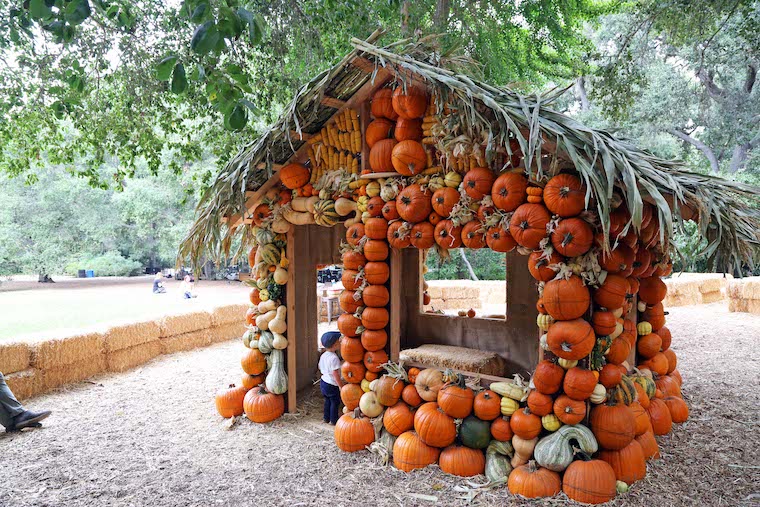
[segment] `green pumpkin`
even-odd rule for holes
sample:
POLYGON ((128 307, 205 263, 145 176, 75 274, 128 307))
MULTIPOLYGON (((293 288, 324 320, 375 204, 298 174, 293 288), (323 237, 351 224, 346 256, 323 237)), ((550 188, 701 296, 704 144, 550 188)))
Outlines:
POLYGON ((650 378, 646 377, 642 375, 643 376, 635 376, 633 381, 642 386, 645 392, 649 398, 654 398, 656 391, 656 385, 654 381, 650 378))
POLYGON ((556 472, 562 472, 572 463, 574 454, 573 447, 577 447, 589 455, 598 451, 598 444, 591 430, 582 424, 561 426, 558 430, 550 435, 539 440, 534 449, 533 455, 536 462, 543 467, 556 472))
POLYGON ((340 217, 335 208, 335 202, 332 200, 319 200, 314 207, 314 216, 316 224, 326 227, 331 227, 337 224, 340 217))
POLYGON ((629 376, 623 375, 619 384, 614 388, 613 393, 614 399, 621 403, 629 405, 635 401, 637 393, 635 387, 633 380, 629 376))
POLYGON ((471 415, 464 419, 460 427, 460 439, 463 445, 475 449, 483 449, 487 448, 491 440, 490 427, 490 423, 471 415))
POLYGON ((281 255, 280 249, 276 245, 272 244, 268 244, 259 248, 261 261, 269 265, 277 265, 280 261, 281 255))
POLYGON ((496 440, 492 440, 488 446, 486 453, 486 457, 485 474, 490 483, 502 483, 507 481, 508 477, 512 470, 510 460, 514 454, 513 445, 509 442, 504 442, 496 440))
POLYGON ((267 245, 273 242, 275 238, 274 232, 269 229, 258 227, 254 227, 254 236, 255 240, 258 245, 267 245))

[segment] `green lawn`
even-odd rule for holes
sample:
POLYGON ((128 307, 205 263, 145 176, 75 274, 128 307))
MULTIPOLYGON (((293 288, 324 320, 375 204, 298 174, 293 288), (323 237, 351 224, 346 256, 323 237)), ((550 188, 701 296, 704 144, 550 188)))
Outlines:
POLYGON ((178 298, 178 282, 172 281, 165 282, 168 293, 154 296, 151 292, 150 279, 144 283, 132 283, 91 287, 69 288, 63 283, 32 290, 0 292, 0 340, 39 334, 47 335, 62 330, 72 330, 95 325, 155 318, 169 314, 177 314, 211 308, 215 306, 247 302, 247 288, 241 284, 229 284, 225 282, 200 282, 196 288, 198 299, 186 300, 178 298))

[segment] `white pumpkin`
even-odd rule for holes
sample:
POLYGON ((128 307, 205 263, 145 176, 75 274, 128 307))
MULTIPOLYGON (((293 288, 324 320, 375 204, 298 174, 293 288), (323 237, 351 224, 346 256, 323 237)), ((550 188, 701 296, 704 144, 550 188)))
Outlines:
POLYGON ((288 278, 288 271, 284 268, 278 267, 273 274, 273 280, 279 285, 286 285, 288 278))
POLYGON ((371 418, 378 417, 383 412, 384 408, 378 401, 375 393, 371 391, 363 394, 360 399, 359 404, 359 408, 364 415, 371 418))

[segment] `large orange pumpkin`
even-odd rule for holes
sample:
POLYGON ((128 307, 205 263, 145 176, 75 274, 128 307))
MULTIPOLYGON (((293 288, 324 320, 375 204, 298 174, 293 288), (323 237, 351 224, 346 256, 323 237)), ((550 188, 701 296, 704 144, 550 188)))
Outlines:
POLYGON ((438 461, 440 450, 423 442, 416 432, 412 431, 408 431, 401 434, 396 440, 393 446, 393 462, 395 467, 402 471, 407 472, 419 468, 423 468, 438 461))
POLYGON ((408 119, 400 118, 395 125, 394 136, 397 141, 413 140, 417 141, 423 138, 422 119, 408 119))
POLYGON ((609 463, 615 473, 616 479, 630 485, 639 480, 643 479, 646 474, 646 466, 644 452, 639 442, 634 439, 625 448, 618 450, 601 450, 598 455, 598 458, 609 463))
POLYGON ((454 419, 443 412, 435 401, 424 404, 416 410, 414 421, 414 428, 422 441, 431 446, 442 448, 452 444, 456 437, 456 425, 454 419))
POLYGON ((591 248, 594 239, 593 232, 590 224, 581 218, 573 217, 561 220, 553 231, 551 237, 552 243, 557 252, 567 257, 576 257, 585 254, 591 248))
POLYGON ((498 252, 508 252, 514 249, 517 245, 517 243, 511 235, 509 231, 497 226, 495 226, 488 229, 485 236, 487 246, 492 250, 498 252))
POLYGON ((405 403, 400 401, 386 409, 383 415, 383 424, 386 430, 394 436, 398 436, 407 431, 411 430, 413 427, 414 416, 409 406, 405 403))
POLYGON ((398 114, 399 118, 410 119, 423 118, 428 105, 427 91, 424 87, 416 84, 405 85, 402 83, 394 90, 392 98, 392 103, 394 111, 398 114))
POLYGON ((388 304, 389 298, 389 290, 383 285, 370 285, 365 287, 362 293, 362 298, 366 306, 371 307, 384 307, 388 304))
POLYGON ((456 189, 449 187, 442 187, 434 192, 432 198, 432 208, 440 216, 445 218, 449 216, 453 208, 460 201, 460 194, 456 189))
POLYGON ((640 280, 640 285, 638 294, 640 300, 650 305, 654 305, 662 301, 665 297, 667 293, 667 287, 663 281, 657 276, 651 276, 640 280))
POLYGON ((279 172, 281 183, 288 189, 296 189, 308 184, 310 177, 310 172, 308 168, 298 163, 291 163, 281 168, 279 172))
POLYGON ((582 319, 575 319, 566 321, 558 321, 551 325, 547 333, 547 343, 551 352, 557 356, 569 360, 579 360, 585 358, 592 350, 596 341, 593 329, 589 323, 582 319))
POLYGON ((254 422, 261 423, 265 423, 275 420, 283 414, 285 405, 283 395, 278 395, 268 392, 264 386, 260 385, 248 391, 243 402, 244 411, 248 419, 254 422))
POLYGON ((405 140, 396 144, 392 151, 392 164, 394 169, 400 174, 406 176, 410 176, 418 174, 425 170, 427 166, 427 154, 424 147, 419 142, 412 140, 405 140))
POLYGON ((397 142, 393 139, 382 139, 384 140, 377 141, 371 149, 369 159, 370 167, 373 172, 394 172, 394 167, 392 159, 392 154, 397 142))
POLYGON ((418 184, 413 184, 403 189, 398 195, 396 199, 396 208, 401 218, 410 223, 417 223, 425 221, 432 211, 431 196, 427 190, 424 192, 418 184))
POLYGON ((480 450, 458 445, 451 445, 442 451, 439 458, 439 466, 443 472, 453 475, 464 477, 469 477, 485 473, 485 454, 480 450))
POLYGON ((568 174, 560 174, 550 179, 544 188, 543 198, 547 208, 554 214, 564 217, 570 217, 575 216, 585 209, 585 205, 586 187, 583 185, 578 177, 568 174))
POLYGON ((572 275, 567 279, 557 279, 547 282, 544 288, 543 295, 543 303, 546 310, 555 320, 569 320, 576 319, 583 316, 589 308, 591 299, 589 291, 579 276, 572 275))
POLYGON ((362 345, 366 350, 371 351, 381 350, 386 346, 388 338, 387 333, 384 329, 372 330, 366 329, 361 334, 361 339, 362 345))
POLYGON ((597 288, 594 292, 593 298, 594 302, 603 307, 610 310, 614 310, 623 306, 630 287, 626 278, 619 275, 608 274, 601 286, 597 288))
POLYGON ((355 409, 353 412, 349 412, 341 416, 335 427, 334 434, 336 445, 342 450, 346 452, 354 452, 363 450, 373 442, 375 437, 373 425, 367 417, 362 416, 359 410, 355 409))
POLYGON ((546 227, 551 218, 547 208, 541 204, 527 203, 519 206, 512 216, 510 222, 510 233, 519 245, 534 250, 538 248, 541 240, 547 236, 546 227))
POLYGON ((516 173, 505 173, 498 177, 495 181, 491 190, 491 196, 495 207, 504 211, 509 212, 513 211, 527 200, 527 189, 528 181, 524 175, 516 173))
POLYGON ((465 175, 463 181, 464 192, 473 199, 479 201, 486 195, 490 195, 495 181, 495 177, 492 171, 487 168, 477 167, 468 171, 465 175))
POLYGON ((425 250, 431 248, 435 243, 435 227, 429 222, 421 222, 414 225, 411 230, 410 239, 411 245, 418 249, 425 250))
POLYGON ((629 407, 623 404, 602 404, 594 407, 591 412, 590 422, 590 426, 601 448, 612 450, 617 450, 625 448, 635 438, 635 422, 633 413, 629 407))
POLYGON ((392 101, 393 90, 389 88, 382 88, 375 92, 370 102, 371 114, 376 118, 386 118, 392 120, 398 119, 398 115, 393 108, 392 101))
POLYGON ((441 248, 446 249, 459 248, 462 244, 462 226, 455 226, 453 222, 447 219, 448 220, 441 220, 435 227, 434 237, 436 242, 441 248))
POLYGON ((371 148, 378 142, 382 140, 391 138, 393 136, 394 128, 394 123, 386 118, 378 118, 367 125, 365 133, 365 138, 368 146, 371 148))

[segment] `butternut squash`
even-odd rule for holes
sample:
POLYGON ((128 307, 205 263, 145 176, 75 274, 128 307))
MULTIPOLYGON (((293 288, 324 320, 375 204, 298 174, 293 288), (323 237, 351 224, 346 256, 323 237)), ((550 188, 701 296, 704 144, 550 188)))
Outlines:
POLYGON ((271 321, 277 316, 277 312, 274 310, 272 310, 260 315, 256 319, 256 326, 263 331, 265 330, 269 330, 269 326, 271 321))
POLYGON ((299 212, 292 210, 285 210, 282 215, 285 220, 292 224, 297 225, 306 225, 316 223, 313 214, 307 211, 305 212, 299 212))
POLYGON ((349 199, 345 198, 338 198, 335 202, 335 211, 341 216, 347 216, 352 212, 357 210, 357 206, 355 202, 349 199))
POLYGON ((268 312, 276 309, 276 303, 273 301, 269 300, 267 301, 263 301, 259 303, 257 309, 260 314, 264 314, 268 312))
POLYGON ((298 212, 307 212, 308 210, 306 204, 308 197, 295 197, 290 202, 292 210, 298 212))
POLYGON ((285 336, 281 334, 277 333, 273 333, 274 339, 272 344, 273 348, 279 350, 283 350, 287 348, 288 342, 285 336))
POLYGON ((268 322, 268 329, 275 333, 283 334, 287 330, 287 326, 285 318, 286 316, 286 308, 283 304, 277 308, 275 317, 268 322))

